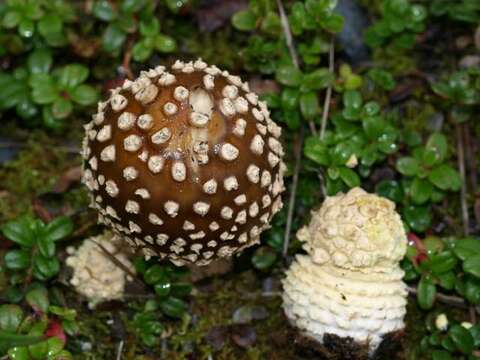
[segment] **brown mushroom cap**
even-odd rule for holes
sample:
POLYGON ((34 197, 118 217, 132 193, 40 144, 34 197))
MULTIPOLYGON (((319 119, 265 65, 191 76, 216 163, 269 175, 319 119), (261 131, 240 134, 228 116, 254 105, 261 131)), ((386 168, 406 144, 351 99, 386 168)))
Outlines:
POLYGON ((86 127, 83 154, 85 160, 83 180, 91 192, 93 207, 99 210, 101 220, 126 239, 131 246, 142 248, 146 256, 168 257, 177 264, 192 263, 204 265, 216 257, 227 257, 259 241, 259 236, 282 205, 280 195, 283 190, 283 151, 279 140, 281 129, 270 118, 267 108, 239 77, 198 60, 188 63, 177 61, 168 73, 162 65, 143 73, 133 82, 126 80, 122 87, 113 90, 109 100, 99 104, 97 113, 86 127))

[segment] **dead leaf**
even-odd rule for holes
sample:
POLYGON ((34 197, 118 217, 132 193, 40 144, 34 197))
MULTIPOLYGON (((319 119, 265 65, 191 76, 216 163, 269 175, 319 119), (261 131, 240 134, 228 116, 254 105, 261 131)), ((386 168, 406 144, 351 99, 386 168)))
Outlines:
POLYGON ((63 193, 69 189, 73 184, 79 182, 82 174, 82 170, 81 166, 76 166, 66 170, 57 181, 53 187, 52 192, 55 193, 63 193))
POLYGON ((256 334, 255 330, 252 326, 244 325, 237 325, 232 327, 232 338, 235 344, 243 348, 248 348, 252 346, 256 341, 256 334))

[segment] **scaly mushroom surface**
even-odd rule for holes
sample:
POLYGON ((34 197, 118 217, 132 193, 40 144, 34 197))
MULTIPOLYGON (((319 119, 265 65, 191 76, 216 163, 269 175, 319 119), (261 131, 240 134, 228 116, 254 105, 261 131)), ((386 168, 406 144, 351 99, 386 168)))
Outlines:
POLYGON ((110 232, 106 232, 101 235, 85 239, 78 249, 72 247, 66 248, 69 255, 66 260, 66 265, 72 268, 73 272, 70 282, 73 285, 77 292, 85 296, 89 302, 89 307, 94 308, 98 303, 113 300, 119 300, 123 298, 125 285, 129 277, 97 244, 102 246, 128 269, 134 274, 135 268, 128 258, 127 254, 122 251, 122 242, 120 238, 110 232))
POLYGON ((258 242, 260 233, 268 227, 272 217, 282 207, 283 175, 285 166, 282 161, 283 151, 280 141, 281 129, 270 118, 268 109, 239 77, 198 60, 186 63, 178 60, 169 71, 162 65, 143 73, 133 82, 126 80, 122 86, 114 90, 108 100, 98 105, 98 112, 86 127, 86 135, 83 146, 84 168, 83 180, 92 194, 92 206, 99 211, 101 220, 126 239, 130 245, 142 249, 146 256, 168 257, 176 264, 193 263, 204 266, 217 257, 228 257, 246 247, 258 242))
POLYGON ((355 188, 346 193, 327 198, 318 211, 313 212, 310 224, 299 231, 296 237, 303 242, 308 255, 298 255, 290 267, 284 280, 284 310, 289 321, 305 335, 321 343, 325 334, 332 334, 342 337, 351 337, 356 341, 367 345, 372 352, 380 344, 383 335, 404 329, 403 319, 406 312, 407 294, 406 286, 402 281, 404 273, 398 264, 406 252, 407 239, 400 216, 396 213, 394 203, 387 199, 366 192, 359 188, 355 188))

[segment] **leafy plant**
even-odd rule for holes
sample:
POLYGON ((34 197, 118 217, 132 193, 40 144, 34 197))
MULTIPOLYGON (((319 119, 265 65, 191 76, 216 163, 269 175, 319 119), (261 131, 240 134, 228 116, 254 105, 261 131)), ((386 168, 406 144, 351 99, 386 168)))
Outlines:
POLYGON ((3 225, 1 229, 4 236, 18 246, 6 252, 4 258, 4 263, 6 268, 18 274, 10 278, 14 287, 10 289, 10 297, 15 300, 20 300, 22 294, 19 288, 14 286, 30 282, 32 278, 42 281, 49 279, 56 275, 60 269, 60 263, 56 255, 57 243, 71 233, 73 229, 73 225, 70 219, 66 217, 59 217, 46 224, 40 220, 25 216, 19 219, 10 222, 3 225))
POLYGON ((379 47, 390 41, 392 48, 401 50, 411 49, 415 43, 415 35, 425 30, 425 21, 427 17, 427 10, 423 5, 417 4, 413 4, 408 0, 386 0, 381 3, 380 9, 381 19, 375 22, 372 26, 368 28, 365 34, 365 40, 366 44, 373 48, 379 47))
POLYGON ((59 320, 63 318, 64 323, 74 323, 76 314, 73 310, 50 305, 48 294, 46 288, 41 285, 32 285, 26 295, 26 301, 33 312, 25 312, 19 305, 11 304, 6 304, 0 305, 0 354, 7 354, 10 359, 26 360, 35 359, 58 360, 66 360, 73 359, 72 355, 65 349, 66 337, 64 330, 59 320))
POLYGON ((403 263, 403 267, 406 272, 405 278, 408 282, 420 278, 417 295, 418 303, 422 309, 431 309, 434 304, 438 287, 448 292, 455 292, 472 304, 480 304, 480 239, 471 237, 458 239, 449 238, 443 239, 436 237, 427 237, 423 241, 414 235, 409 234, 413 245, 409 247, 407 258, 403 263))
POLYGON ((69 64, 51 71, 54 59, 50 50, 44 48, 33 51, 28 57, 26 67, 18 67, 13 74, 0 74, 0 84, 8 90, 0 94, 0 109, 7 110, 15 107, 17 114, 24 119, 30 119, 36 117, 41 111, 44 125, 51 128, 59 128, 62 124, 61 120, 70 116, 75 106, 86 106, 95 103, 98 99, 98 93, 95 88, 84 83, 89 74, 89 70, 86 66, 79 64, 69 64))
POLYGON ((387 156, 395 153, 398 148, 397 143, 398 131, 390 120, 380 112, 380 105, 374 101, 364 102, 360 92, 353 90, 348 90, 343 93, 343 109, 332 114, 331 122, 334 126, 334 130, 327 132, 323 141, 318 137, 312 136, 306 140, 304 149, 305 155, 316 163, 326 168, 326 184, 328 193, 333 194, 342 189, 360 186, 361 176, 365 177, 369 175, 371 166, 385 160, 387 156), (353 169, 358 166, 358 173, 353 169))
POLYGON ((6 7, 3 11, 3 16, 1 19, 1 26, 5 29, 16 29, 18 33, 22 38, 29 39, 39 36, 50 46, 56 47, 66 45, 68 41, 67 37, 65 33, 64 24, 74 21, 76 15, 73 7, 71 3, 60 0, 53 1, 43 0, 6 0, 6 7))

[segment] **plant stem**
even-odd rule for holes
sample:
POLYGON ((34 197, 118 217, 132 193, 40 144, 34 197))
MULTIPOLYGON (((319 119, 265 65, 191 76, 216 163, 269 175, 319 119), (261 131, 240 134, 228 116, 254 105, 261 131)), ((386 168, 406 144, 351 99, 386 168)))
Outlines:
MULTIPOLYGON (((464 299, 460 297, 456 296, 448 295, 440 293, 436 293, 436 300, 446 304, 465 309, 468 308, 468 305, 464 299)), ((407 291, 408 291, 410 295, 416 295, 417 293, 417 288, 413 286, 407 286, 407 291)))
MULTIPOLYGON (((322 116, 321 125, 320 135, 320 139, 323 139, 325 134, 326 126, 329 113, 330 104, 332 91, 332 85, 329 85, 326 91, 326 95, 325 97, 322 116)), ((334 41, 333 36, 330 43, 329 52, 329 69, 330 73, 334 73, 334 41)))
MULTIPOLYGON (((288 19, 286 15, 282 0, 277 0, 277 5, 279 12, 286 43, 292 61, 294 65, 297 69, 300 69, 300 63, 298 55, 295 46, 288 19)), ((317 135, 317 131, 315 125, 312 120, 308 122, 311 132, 315 135, 317 135)))
POLYGON ((465 167, 464 144, 463 138, 462 129, 460 124, 455 124, 457 139, 457 151, 458 169, 460 174, 461 182, 461 191, 460 195, 463 230, 464 236, 469 236, 469 219, 467 199, 467 193, 466 180, 465 167))
POLYGON ((303 145, 304 133, 304 129, 305 128, 301 127, 296 144, 295 153, 295 164, 293 177, 292 184, 289 201, 287 219, 285 230, 282 254, 284 258, 286 257, 288 250, 289 245, 291 228, 295 204, 295 200, 298 182, 301 160, 302 151, 303 145))

